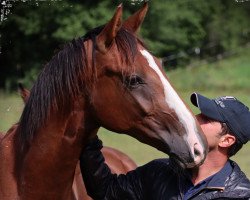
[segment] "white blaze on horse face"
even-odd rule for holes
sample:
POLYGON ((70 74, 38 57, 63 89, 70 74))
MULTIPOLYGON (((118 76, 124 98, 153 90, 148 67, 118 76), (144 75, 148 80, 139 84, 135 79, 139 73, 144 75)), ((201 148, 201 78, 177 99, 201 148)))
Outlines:
POLYGON ((154 70, 159 77, 162 83, 164 90, 165 100, 169 107, 175 111, 178 118, 185 128, 187 133, 186 138, 186 140, 190 146, 192 154, 195 159, 196 160, 193 161, 198 162, 201 158, 196 157, 194 151, 194 147, 202 153, 204 152, 204 147, 201 146, 201 141, 197 134, 197 129, 194 117, 192 115, 183 102, 177 94, 159 68, 155 61, 153 57, 148 51, 144 50, 140 50, 141 54, 146 58, 148 62, 150 67, 154 70))

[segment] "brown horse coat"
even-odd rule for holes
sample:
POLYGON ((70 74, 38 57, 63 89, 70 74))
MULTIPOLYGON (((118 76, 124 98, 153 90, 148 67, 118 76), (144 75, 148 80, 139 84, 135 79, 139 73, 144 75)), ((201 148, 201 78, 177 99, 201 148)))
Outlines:
MULTIPOLYGON (((103 155, 105 159, 106 164, 111 168, 112 173, 121 174, 125 174, 129 171, 133 170, 137 167, 136 163, 127 155, 124 153, 114 148, 104 146, 102 150, 103 155)), ((73 184, 72 187, 73 193, 76 200, 88 200, 92 198, 87 195, 87 193, 82 177, 79 162, 78 162, 76 167, 73 184)), ((12 142, 13 136, 15 132, 17 125, 15 125, 7 132, 6 136, 3 132, 0 132, 0 144, 2 139, 5 136, 6 138, 3 144, 1 145, 6 147, 4 152, 8 155, 8 158, 13 158, 12 154, 11 153, 11 148, 9 148, 12 142)), ((29 90, 25 89, 22 84, 19 84, 19 92, 25 104, 27 102, 30 94, 29 90)), ((10 179, 6 184, 10 186, 11 191, 15 185, 15 179, 13 183, 10 179)), ((9 161, 9 162, 8 166, 11 166, 12 161, 9 161)), ((11 194, 10 190, 5 192, 7 192, 11 194)), ((6 163, 9 160, 5 160, 6 163)), ((5 194, 6 197, 9 194, 5 194)), ((10 198, 12 198, 11 195, 10 198)), ((15 198, 14 196, 13 199, 15 198)))
POLYGON ((29 99, 25 106, 18 125, 8 132, 6 136, 0 142, 0 195, 3 200, 19 199, 24 200, 71 200, 75 199, 72 189, 77 163, 81 152, 88 140, 96 136, 98 130, 101 126, 115 132, 127 134, 170 155, 183 167, 191 167, 201 164, 205 159, 207 148, 206 140, 194 116, 182 101, 169 82, 163 70, 160 66, 160 61, 150 53, 136 35, 147 11, 147 4, 122 23, 122 5, 118 7, 112 19, 105 25, 92 30, 83 37, 76 39, 69 43, 50 60, 46 65, 32 88, 29 99))

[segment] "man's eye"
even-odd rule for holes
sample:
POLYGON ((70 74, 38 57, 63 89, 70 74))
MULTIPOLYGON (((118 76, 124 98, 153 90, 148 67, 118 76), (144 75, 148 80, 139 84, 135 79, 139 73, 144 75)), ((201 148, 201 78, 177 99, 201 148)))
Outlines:
POLYGON ((135 75, 131 75, 131 76, 126 77, 125 82, 126 87, 130 88, 128 89, 133 89, 138 87, 142 84, 144 84, 144 82, 139 76, 135 75))

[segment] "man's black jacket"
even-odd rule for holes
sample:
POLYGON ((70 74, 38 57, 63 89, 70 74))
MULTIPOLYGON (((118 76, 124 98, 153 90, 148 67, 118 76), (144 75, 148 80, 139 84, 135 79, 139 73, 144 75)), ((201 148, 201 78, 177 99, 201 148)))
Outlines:
MULTIPOLYGON (((120 175, 112 174, 109 168, 104 162, 104 158, 100 150, 102 147, 102 142, 97 139, 90 142, 82 154, 80 160, 82 174, 88 194, 95 200, 104 199, 110 200, 115 199, 123 200, 128 199, 159 200, 179 200, 183 199, 181 184, 184 179, 183 173, 178 173, 177 170, 174 170, 168 159, 163 159, 155 160, 130 172, 125 175, 120 175)), ((230 161, 233 167, 233 171, 229 177, 226 180, 224 188, 205 188, 191 198, 193 200, 222 199, 250 199, 250 182, 235 162, 230 161)))

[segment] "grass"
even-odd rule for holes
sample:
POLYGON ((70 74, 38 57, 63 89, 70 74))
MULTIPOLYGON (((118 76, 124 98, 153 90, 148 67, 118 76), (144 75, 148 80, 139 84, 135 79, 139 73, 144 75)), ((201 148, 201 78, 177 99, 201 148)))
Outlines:
MULTIPOLYGON (((202 65, 198 67, 189 67, 168 72, 167 73, 170 80, 175 87, 177 91, 183 99, 191 108, 196 114, 199 110, 192 106, 189 101, 189 97, 192 92, 195 91, 212 98, 219 96, 226 95, 234 96, 236 97, 250 107, 250 64, 249 60, 250 56, 250 49, 246 49, 235 56, 215 63, 202 65)), ((121 150, 133 158, 137 163, 139 165, 145 164, 151 160, 157 158, 167 157, 166 155, 160 152, 155 149, 143 144, 128 136, 124 135, 120 135, 110 132, 105 129, 101 128, 98 134, 103 141, 104 145, 111 146, 121 150)), ((17 122, 20 116, 23 106, 22 100, 17 93, 9 95, 0 92, 0 131, 6 131, 13 123, 17 122)), ((250 179, 250 159, 249 155, 250 151, 250 142, 244 146, 237 155, 231 158, 236 161, 247 175, 250 179)))
POLYGON ((8 130, 12 124, 17 122, 19 118, 23 108, 23 103, 21 97, 17 94, 19 93, 7 94, 9 95, 2 93, 4 92, 0 92, 0 132, 4 132, 8 130))

